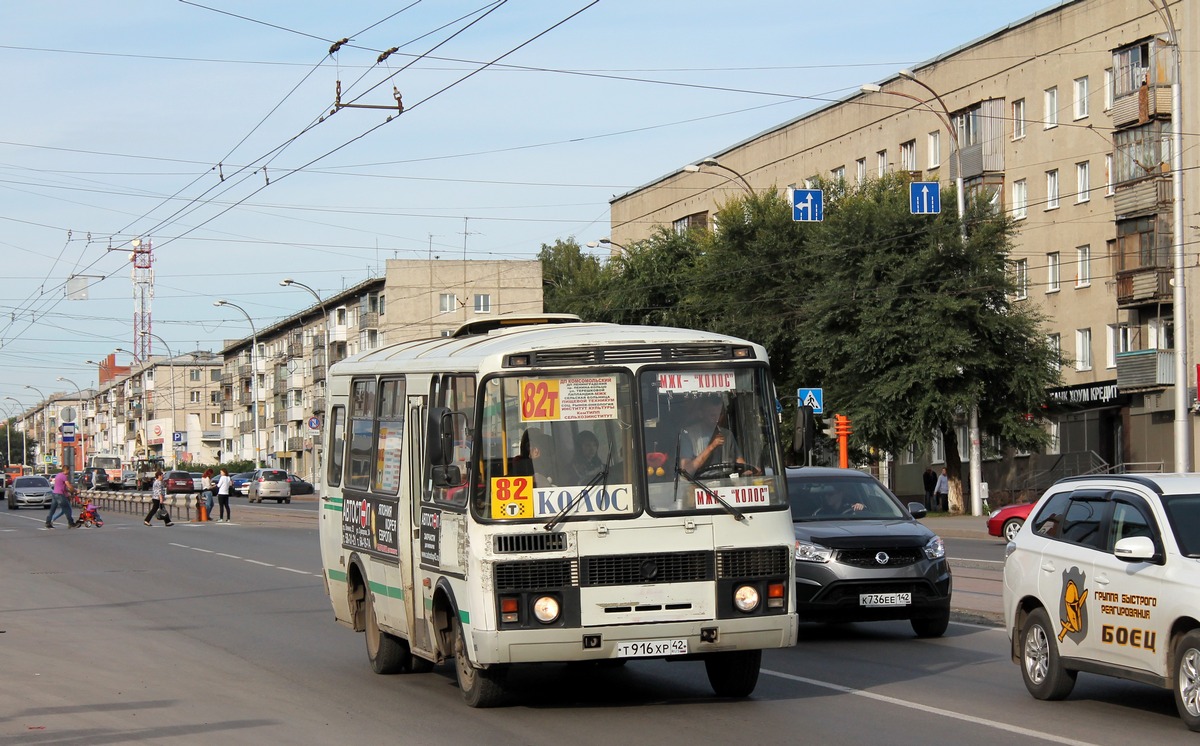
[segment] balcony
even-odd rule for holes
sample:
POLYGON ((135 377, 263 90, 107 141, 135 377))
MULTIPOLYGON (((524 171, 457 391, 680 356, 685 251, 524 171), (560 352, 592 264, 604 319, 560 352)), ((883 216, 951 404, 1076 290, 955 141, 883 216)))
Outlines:
POLYGON ((221 384, 224 386, 230 386, 233 384, 235 377, 233 373, 229 372, 222 372, 221 377, 221 384))
POLYGON ((303 450, 304 444, 304 438, 301 436, 292 436, 287 438, 287 450, 293 452, 299 452, 303 450))
POLYGON ((243 379, 250 378, 252 374, 252 366, 249 364, 241 364, 237 366, 237 373, 238 377, 243 379))
POLYGON ((320 365, 314 364, 312 368, 312 376, 314 383, 326 380, 326 369, 324 365, 320 365))
POLYGON ((1150 267, 1131 270, 1119 271, 1116 276, 1117 286, 1117 299, 1118 307, 1132 307, 1168 303, 1172 303, 1173 295, 1171 281, 1173 273, 1172 269, 1164 267, 1150 267))
POLYGON ((274 412, 272 419, 272 423, 275 425, 284 425, 288 422, 286 410, 282 408, 277 407, 274 412))
POLYGON ((314 413, 325 413, 326 404, 325 397, 315 397, 313 400, 313 409, 314 413))
POLYGON ((286 413, 286 417, 288 421, 297 422, 304 422, 308 417, 309 413, 308 409, 300 405, 292 405, 287 408, 286 413))
POLYGON ((360 330, 378 329, 379 325, 379 316, 378 312, 364 312, 360 314, 359 325, 360 330))
POLYGON ((1116 353, 1118 391, 1122 392, 1169 387, 1175 384, 1174 364, 1175 354, 1173 350, 1148 349, 1116 353))

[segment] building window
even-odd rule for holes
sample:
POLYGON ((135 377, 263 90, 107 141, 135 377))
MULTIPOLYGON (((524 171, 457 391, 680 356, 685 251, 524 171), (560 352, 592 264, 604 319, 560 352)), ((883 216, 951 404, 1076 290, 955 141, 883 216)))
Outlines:
POLYGON ((1076 352, 1075 367, 1077 371, 1087 371, 1092 369, 1091 334, 1091 328, 1076 329, 1076 352))
POLYGON ((214 412, 210 414, 210 425, 215 426, 221 426, 222 422, 222 416, 220 412, 214 412))
POLYGON ((677 220, 673 221, 673 228, 676 234, 682 235, 693 229, 707 230, 708 226, 708 212, 699 212, 684 217, 677 220))
POLYGON ((1105 195, 1109 197, 1113 196, 1115 192, 1113 176, 1113 164, 1114 162, 1112 154, 1105 154, 1105 195))
POLYGON ((1046 210, 1057 209, 1059 206, 1059 181, 1058 177, 1059 173, 1057 169, 1046 171, 1046 210))
POLYGON ((1127 95, 1136 94, 1141 86, 1147 79, 1150 62, 1150 47, 1148 41, 1144 41, 1129 47, 1115 52, 1113 58, 1115 82, 1114 91, 1114 97, 1122 97, 1127 95))
POLYGON ((1106 112, 1111 110, 1113 106, 1114 96, 1114 72, 1112 68, 1109 68, 1104 71, 1104 109, 1106 112))
POLYGON ((1153 215, 1139 218, 1119 221, 1117 225, 1116 254, 1118 271, 1157 267, 1169 267, 1169 244, 1166 235, 1160 242, 1156 237, 1156 220, 1153 215))
POLYGON ((935 431, 930 450, 931 454, 930 460, 934 463, 944 463, 945 459, 945 446, 943 434, 935 431))
POLYGON ((888 163, 888 154, 887 150, 882 150, 877 152, 877 176, 882 177, 887 173, 888 163))
POLYGON ((1013 182, 1012 187, 1012 217, 1015 219, 1024 219, 1027 215, 1027 207, 1028 197, 1026 180, 1022 179, 1013 182))
POLYGON ((215 405, 219 405, 221 402, 221 396, 220 392, 210 392, 210 404, 215 405))
POLYGON ((1058 292, 1060 289, 1060 252, 1052 252, 1047 254, 1047 268, 1048 274, 1047 289, 1047 293, 1058 292))
POLYGON ((1049 440, 1046 447, 1046 453, 1053 455, 1060 453, 1060 424, 1057 420, 1052 420, 1047 423, 1048 427, 1049 440))
POLYGON ((1076 203, 1082 203, 1090 201, 1090 162, 1085 161, 1076 164, 1077 183, 1076 190, 1076 203))
POLYGON ((1169 158, 1171 133, 1170 124, 1155 120, 1133 128, 1113 132, 1113 148, 1115 159, 1115 168, 1114 181, 1119 184, 1156 175, 1166 167, 1169 158))
POLYGON ((491 298, 490 294, 476 294, 474 297, 474 311, 477 313, 491 313, 491 298))
POLYGON ((1052 366, 1056 371, 1061 369, 1060 363, 1061 359, 1061 335, 1057 333, 1048 335, 1047 339, 1048 345, 1052 353, 1053 361, 1052 366))
POLYGON ((1044 129, 1048 129, 1056 127, 1058 123, 1057 87, 1052 87, 1044 91, 1044 108, 1043 121, 1044 129))
POLYGON ((195 404, 201 403, 201 396, 202 392, 195 390, 189 392, 189 402, 195 404))
POLYGON ((856 177, 857 183, 861 184, 866 180, 867 170, 865 158, 856 159, 856 177))
POLYGON ((1011 113, 1013 129, 1012 140, 1018 140, 1024 138, 1026 134, 1026 122, 1025 99, 1020 99, 1013 102, 1011 106, 1011 113))
POLYGON ((1028 259, 1019 259, 1014 262, 1014 273, 1015 295, 1015 300, 1022 300, 1028 297, 1029 280, 1028 273, 1028 259))
POLYGON ((347 321, 346 307, 341 307, 335 310, 335 324, 339 326, 345 326, 347 321))
POLYGON ((452 293, 442 293, 439 297, 439 313, 448 313, 456 310, 456 295, 452 293))
POLYGON ((378 314, 381 316, 385 315, 386 305, 385 296, 381 294, 378 297, 378 314))
POLYGON ((1148 349, 1156 349, 1160 350, 1175 349, 1173 318, 1149 318, 1147 325, 1148 349))
POLYGON ((900 150, 901 168, 906 171, 917 171, 917 160, 915 140, 911 140, 900 144, 900 150))
POLYGON ((1132 328, 1127 324, 1109 324, 1108 329, 1108 340, 1106 360, 1106 367, 1111 369, 1116 367, 1116 354, 1132 350, 1132 328))
POLYGON ((835 183, 839 183, 844 182, 845 178, 845 170, 844 166, 840 166, 831 170, 831 175, 832 179, 835 183))
POLYGON ((379 345, 378 330, 374 329, 366 330, 366 341, 365 345, 366 349, 376 349, 379 345))
POLYGON ((1088 117, 1089 113, 1089 105, 1088 101, 1089 93, 1089 87, 1088 76, 1075 79, 1073 88, 1074 92, 1073 111, 1074 119, 1077 120, 1088 117))
POLYGON ((1090 286, 1090 246, 1084 245, 1077 248, 1077 272, 1076 287, 1079 288, 1090 286))
POLYGON ((927 164, 927 168, 932 169, 940 168, 940 131, 929 132, 927 139, 927 145, 928 151, 927 164))
POLYGON ((191 369, 187 372, 189 373, 189 381, 194 382, 202 382, 202 373, 200 369, 191 369))
POLYGON ((952 122, 958 137, 958 144, 960 148, 965 148, 978 143, 983 139, 980 127, 980 121, 981 105, 977 105, 953 115, 952 122))

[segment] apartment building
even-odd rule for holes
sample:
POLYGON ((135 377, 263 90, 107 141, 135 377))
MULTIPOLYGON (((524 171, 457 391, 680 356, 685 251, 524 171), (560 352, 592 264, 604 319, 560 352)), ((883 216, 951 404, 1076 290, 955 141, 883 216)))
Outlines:
POLYGON ((513 312, 542 311, 542 275, 539 261, 387 260, 384 277, 370 278, 257 332, 256 336, 227 342, 223 348, 224 370, 221 379, 223 420, 221 442, 226 459, 255 460, 255 442, 260 463, 286 469, 319 483, 317 468, 321 458, 321 432, 325 412, 327 368, 349 356, 400 341, 446 335, 470 318, 513 312))
MULTIPOLYGON (((985 436, 983 474, 993 490, 1034 491, 1059 476, 1090 471, 1174 470, 1175 340, 1171 131, 1183 120, 1183 206, 1200 204, 1200 153, 1194 132, 1200 117, 1200 86, 1185 72, 1181 112, 1172 111, 1173 56, 1167 25, 1152 3, 1103 0, 1066 0, 883 81, 864 81, 864 90, 735 144, 694 165, 668 174, 611 201, 611 239, 625 247, 649 236, 655 225, 706 226, 716 207, 748 185, 756 189, 804 188, 816 175, 852 184, 887 172, 905 171, 915 179, 952 185, 960 168, 966 194, 983 194, 1017 221, 1019 233, 1011 258, 1022 302, 1036 306, 1049 317, 1044 332, 1070 362, 1062 371, 1063 386, 1051 392, 1051 445, 1041 454, 1018 453, 985 436)), ((1197 69, 1187 56, 1200 48, 1200 0, 1168 0, 1187 70, 1197 69)), ((905 494, 920 494, 919 471, 944 457, 936 440, 926 449, 898 455, 897 488, 905 494)), ((1194 207, 1185 213, 1183 245, 1194 248, 1197 231, 1194 207)), ((1200 281, 1195 248, 1187 250, 1185 287, 1200 281)), ((1196 371, 1195 324, 1187 324, 1187 371, 1196 371)), ((1195 410, 1196 380, 1189 381, 1186 405, 1195 410)), ((1195 414, 1187 415, 1195 465, 1195 414)), ((968 441, 964 425, 958 440, 965 461, 968 441)))

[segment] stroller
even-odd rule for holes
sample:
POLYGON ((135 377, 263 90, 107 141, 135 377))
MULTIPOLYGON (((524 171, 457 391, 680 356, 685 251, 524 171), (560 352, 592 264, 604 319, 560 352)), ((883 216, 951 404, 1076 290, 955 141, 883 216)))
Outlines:
POLYGON ((94 503, 89 501, 79 515, 77 521, 78 525, 85 528, 101 527, 105 524, 99 515, 94 503))

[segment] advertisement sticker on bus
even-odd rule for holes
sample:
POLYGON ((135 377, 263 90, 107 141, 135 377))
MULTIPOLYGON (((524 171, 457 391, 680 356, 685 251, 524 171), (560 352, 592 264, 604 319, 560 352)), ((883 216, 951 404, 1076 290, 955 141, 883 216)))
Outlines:
POLYGON ((397 505, 395 501, 386 501, 371 497, 347 497, 342 504, 342 543, 344 547, 389 556, 398 556, 398 536, 397 505))
POLYGON ((734 371, 709 371, 679 372, 659 372, 658 379, 660 393, 716 393, 732 391, 736 390, 736 377, 734 371))
POLYGON ((497 520, 533 518, 533 476, 506 476, 491 478, 491 518, 497 520))
POLYGON ((520 382, 521 422, 594 420, 605 419, 617 418, 617 381, 615 376, 608 375, 570 377, 559 379, 525 379, 520 382))
POLYGON ((440 531, 442 511, 428 508, 422 506, 420 532, 420 554, 422 563, 437 567, 441 562, 440 539, 441 535, 440 531))
MULTIPOLYGON (((709 488, 730 506, 737 507, 758 507, 770 505, 770 491, 768 485, 747 485, 745 486, 717 486, 709 488)), ((698 508, 710 507, 721 508, 720 504, 707 490, 696 488, 694 492, 695 503, 698 508)))

